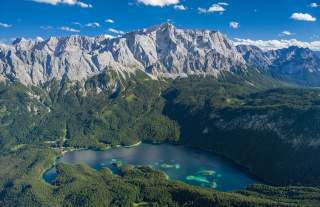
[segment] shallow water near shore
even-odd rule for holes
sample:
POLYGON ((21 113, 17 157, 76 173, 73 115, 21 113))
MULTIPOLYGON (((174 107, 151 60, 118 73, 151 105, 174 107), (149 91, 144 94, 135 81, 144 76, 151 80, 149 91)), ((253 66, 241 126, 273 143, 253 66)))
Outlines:
MULTIPOLYGON (((83 150, 70 152, 66 153, 56 161, 71 164, 87 164, 95 169, 100 169, 103 167, 109 167, 114 173, 118 173, 116 165, 127 164, 150 166, 155 169, 163 171, 173 180, 179 180, 192 185, 216 189, 220 191, 231 191, 245 188, 249 185, 255 183, 259 183, 259 181, 242 171, 239 167, 220 157, 212 153, 205 152, 186 147, 166 144, 159 145, 145 144, 139 144, 141 145, 129 148, 122 147, 111 149, 105 151, 83 150)), ((52 182, 57 175, 55 168, 52 168, 45 173, 43 177, 46 182, 52 182)))

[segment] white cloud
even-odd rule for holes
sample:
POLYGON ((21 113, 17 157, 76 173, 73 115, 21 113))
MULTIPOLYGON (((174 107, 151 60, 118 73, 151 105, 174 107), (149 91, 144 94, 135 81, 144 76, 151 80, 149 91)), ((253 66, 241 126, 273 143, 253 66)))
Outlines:
POLYGON ((5 23, 1 23, 0 21, 0 27, 7 28, 9 28, 13 26, 5 23))
POLYGON ((237 22, 233 21, 232 20, 229 24, 230 27, 234 29, 236 29, 240 28, 240 24, 237 22))
POLYGON ((82 8, 92 8, 92 6, 93 5, 82 2, 77 2, 77 5, 81 7, 82 8))
POLYGON ((107 34, 106 34, 103 36, 107 39, 111 39, 115 38, 115 36, 107 34))
POLYGON ((280 36, 290 36, 295 34, 289 31, 282 31, 280 34, 280 36))
POLYGON ((137 0, 138 3, 140 3, 150 6, 158 6, 162 7, 170 5, 174 5, 179 3, 179 0, 137 0))
POLYGON ((204 8, 200 8, 199 6, 198 11, 200 13, 222 13, 226 11, 226 9, 222 6, 228 6, 228 4, 227 3, 219 2, 221 3, 213 4, 207 9, 204 8))
POLYGON ((320 7, 320 4, 313 2, 315 3, 312 3, 308 6, 312 8, 316 8, 320 7))
POLYGON ((208 12, 223 12, 227 10, 220 5, 218 4, 214 4, 212 5, 211 6, 208 10, 208 12))
POLYGON ((31 0, 38 3, 44 3, 54 5, 56 5, 62 2, 59 0, 31 0))
POLYGON ((72 22, 72 24, 82 27, 84 26, 79 22, 72 22))
POLYGON ((258 47, 265 51, 268 50, 272 50, 284 48, 287 48, 291 46, 296 46, 305 48, 309 48, 312 50, 320 51, 320 41, 305 42, 297 40, 298 39, 282 40, 257 40, 245 39, 235 38, 233 42, 234 42, 235 45, 253 45, 258 47))
POLYGON ((311 15, 307 13, 293 13, 290 18, 298 21, 304 21, 315 22, 316 20, 316 18, 311 15))
POLYGON ((100 27, 100 24, 97 22, 90 22, 92 23, 88 23, 84 26, 87 27, 96 28, 100 27))
POLYGON ((88 27, 93 28, 97 28, 101 26, 100 23, 96 22, 91 22, 86 24, 82 24, 79 22, 72 22, 72 24, 76 25, 82 28, 88 27))
POLYGON ((112 19, 106 19, 105 22, 107 23, 111 23, 112 25, 115 21, 112 19))
POLYGON ((39 36, 35 38, 35 41, 40 42, 44 41, 45 40, 41 37, 39 36))
POLYGON ((223 6, 229 6, 229 3, 223 2, 219 2, 216 4, 223 6))
POLYGON ((188 8, 183 5, 176 5, 175 4, 174 9, 184 11, 188 9, 188 8))
POLYGON ((62 27, 59 28, 59 29, 64 31, 78 33, 81 31, 79 30, 65 26, 62 27))
POLYGON ((60 4, 64 4, 72 6, 80 6, 82 8, 92 8, 92 6, 93 5, 89 4, 76 0, 31 0, 31 1, 39 3, 43 3, 53 5, 55 6, 60 4))
POLYGON ((112 28, 109 28, 108 31, 112 33, 122 35, 126 33, 123 31, 112 28))

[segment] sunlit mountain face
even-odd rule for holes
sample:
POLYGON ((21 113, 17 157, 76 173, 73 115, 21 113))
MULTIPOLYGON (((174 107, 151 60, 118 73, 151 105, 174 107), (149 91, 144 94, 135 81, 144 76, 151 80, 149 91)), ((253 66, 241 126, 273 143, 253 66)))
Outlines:
POLYGON ((319 21, 320 1, 269 0, 264 2, 253 0, 198 1, 190 0, 1 0, 0 10, 0 206, 95 207, 136 207, 149 206, 220 207, 320 206, 320 118, 320 28, 319 21))

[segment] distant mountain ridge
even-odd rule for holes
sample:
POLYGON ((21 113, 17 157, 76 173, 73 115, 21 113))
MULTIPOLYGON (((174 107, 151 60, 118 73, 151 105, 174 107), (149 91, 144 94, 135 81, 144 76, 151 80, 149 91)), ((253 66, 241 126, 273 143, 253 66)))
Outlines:
POLYGON ((83 36, 51 37, 46 40, 37 39, 33 41, 21 38, 14 41, 12 45, 0 45, 0 81, 11 80, 17 80, 26 85, 39 85, 55 79, 60 80, 67 79, 73 81, 82 81, 108 70, 114 71, 120 76, 126 78, 138 70, 142 71, 154 79, 184 77, 191 75, 209 75, 217 77, 223 72, 246 71, 248 65, 258 68, 278 79, 304 85, 315 86, 320 86, 320 58, 318 53, 305 48, 293 47, 271 51, 264 51, 255 46, 247 45, 241 45, 235 46, 225 35, 216 31, 193 29, 179 29, 169 23, 165 23, 148 28, 127 33, 120 37, 111 39, 106 36, 89 37, 83 36))
POLYGON ((307 48, 302 48, 294 46, 287 48, 276 50, 264 51, 257 47, 244 45, 240 45, 236 47, 240 53, 241 53, 248 64, 253 65, 259 68, 263 69, 272 74, 272 76, 278 79, 291 82, 297 84, 309 86, 320 86, 320 56, 316 52, 311 50, 307 48))

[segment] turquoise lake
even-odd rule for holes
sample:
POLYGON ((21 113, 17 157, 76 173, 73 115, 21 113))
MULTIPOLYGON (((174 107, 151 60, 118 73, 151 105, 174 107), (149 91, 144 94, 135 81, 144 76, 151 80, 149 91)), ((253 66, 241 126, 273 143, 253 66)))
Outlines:
MULTIPOLYGON (((121 163, 128 164, 149 166, 153 168, 164 172, 173 180, 179 180, 192 185, 216 189, 220 191, 231 191, 246 188, 248 185, 260 182, 247 174, 238 167, 226 160, 214 154, 186 147, 166 144, 160 145, 142 144, 138 146, 130 148, 121 147, 111 149, 104 151, 84 150, 69 152, 65 154, 56 161, 71 164, 87 164, 97 170, 103 167, 108 167, 115 173, 117 173, 117 167, 114 166, 114 163, 121 163)), ((55 168, 46 171, 43 177, 46 182, 52 182, 57 175, 55 168)))

